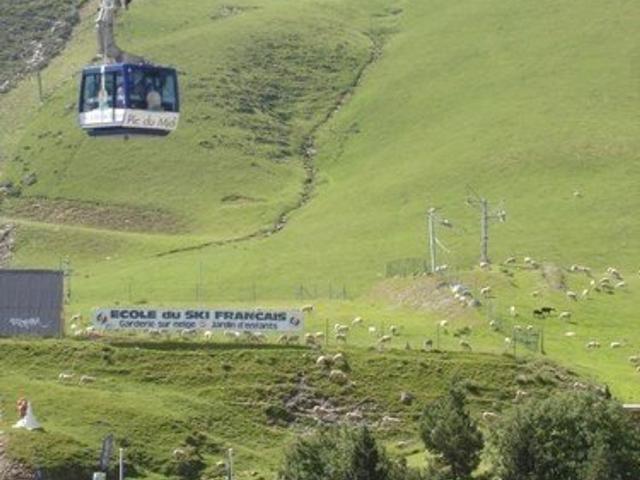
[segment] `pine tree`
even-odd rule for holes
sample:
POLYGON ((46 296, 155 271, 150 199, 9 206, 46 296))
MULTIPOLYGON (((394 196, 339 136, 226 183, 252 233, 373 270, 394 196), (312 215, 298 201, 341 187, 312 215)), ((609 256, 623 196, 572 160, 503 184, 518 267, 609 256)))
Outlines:
POLYGON ((441 459, 451 470, 452 475, 457 479, 468 479, 480 463, 480 454, 484 445, 483 437, 476 424, 466 410, 466 396, 460 387, 454 386, 449 390, 448 395, 438 400, 429 406, 424 413, 420 427, 422 439, 427 449, 440 455, 441 459))

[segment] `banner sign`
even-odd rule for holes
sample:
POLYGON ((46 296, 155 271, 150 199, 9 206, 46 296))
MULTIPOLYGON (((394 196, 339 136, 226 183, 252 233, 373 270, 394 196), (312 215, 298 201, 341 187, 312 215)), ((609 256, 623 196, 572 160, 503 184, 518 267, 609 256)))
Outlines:
POLYGON ((8 270, 0 269, 0 336, 59 336, 62 332, 62 316, 64 285, 63 273, 58 271, 36 270, 8 270))
POLYGON ((219 330, 276 332, 299 331, 303 329, 303 313, 298 310, 271 310, 257 309, 253 310, 231 309, 165 309, 143 308, 102 308, 94 311, 94 326, 99 329, 110 330, 168 330, 172 331, 181 330, 219 330))

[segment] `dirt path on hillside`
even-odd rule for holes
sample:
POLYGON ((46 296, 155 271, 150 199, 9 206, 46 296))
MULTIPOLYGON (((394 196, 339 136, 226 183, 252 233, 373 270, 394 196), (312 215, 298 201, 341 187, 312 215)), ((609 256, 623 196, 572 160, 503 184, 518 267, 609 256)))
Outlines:
POLYGON ((276 234, 286 227, 292 214, 307 205, 312 197, 317 185, 317 171, 314 159, 317 154, 315 139, 317 132, 335 116, 354 94, 356 89, 361 83, 364 76, 368 69, 377 62, 381 55, 384 43, 382 39, 367 34, 371 42, 371 46, 369 58, 359 69, 352 83, 338 98, 334 105, 317 124, 311 128, 300 148, 305 176, 300 195, 296 203, 282 211, 271 226, 263 228, 242 236, 216 241, 211 241, 158 253, 157 258, 185 252, 200 250, 208 247, 229 245, 256 239, 266 238, 276 234))

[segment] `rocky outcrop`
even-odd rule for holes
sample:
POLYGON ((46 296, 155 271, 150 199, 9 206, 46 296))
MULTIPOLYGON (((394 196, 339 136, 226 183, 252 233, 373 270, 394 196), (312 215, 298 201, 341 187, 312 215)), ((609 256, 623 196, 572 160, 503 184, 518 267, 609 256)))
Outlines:
POLYGON ((0 436, 0 480, 35 480, 36 477, 34 472, 25 466, 8 459, 6 455, 5 440, 0 436))

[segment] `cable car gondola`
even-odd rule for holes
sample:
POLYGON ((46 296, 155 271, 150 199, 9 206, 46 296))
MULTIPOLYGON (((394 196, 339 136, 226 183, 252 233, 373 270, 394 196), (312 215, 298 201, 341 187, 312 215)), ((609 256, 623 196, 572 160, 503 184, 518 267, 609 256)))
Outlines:
POLYGON ((115 63, 106 65, 88 66, 83 70, 79 104, 79 124, 91 135, 137 134, 142 135, 166 135, 177 128, 179 117, 179 101, 177 75, 173 68, 144 64, 115 63))
POLYGON ((126 8, 129 2, 125 0, 102 0, 99 15, 96 22, 98 35, 99 54, 102 60, 100 64, 87 66, 83 69, 78 106, 80 127, 93 136, 132 135, 166 135, 177 128, 179 117, 179 93, 177 73, 174 68, 152 64, 140 57, 126 53, 117 47, 114 37, 114 19, 116 10, 121 7, 126 8))

